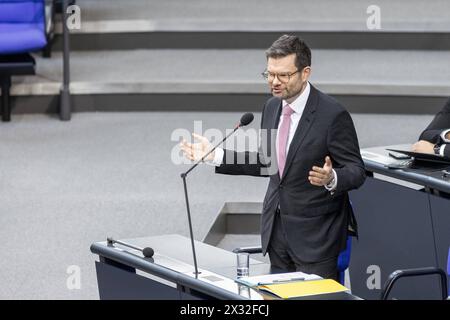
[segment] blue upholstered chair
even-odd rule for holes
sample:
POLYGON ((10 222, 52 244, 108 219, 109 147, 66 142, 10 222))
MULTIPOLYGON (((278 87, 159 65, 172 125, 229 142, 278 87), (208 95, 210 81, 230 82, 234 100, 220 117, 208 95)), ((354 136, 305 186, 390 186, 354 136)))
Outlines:
POLYGON ((11 77, 15 75, 35 74, 35 63, 34 59, 29 53, 43 48, 47 45, 45 11, 45 0, 0 0, 0 84, 2 92, 2 121, 10 121, 10 95, 11 77))
POLYGON ((41 49, 47 44, 45 24, 45 0, 1 0, 0 5, 0 54, 3 55, 7 54, 24 53, 41 49))
POLYGON ((351 255, 352 239, 351 235, 347 237, 346 248, 342 251, 341 251, 338 257, 338 263, 337 261, 338 266, 339 276, 339 281, 343 286, 345 282, 345 272, 349 266, 351 255))

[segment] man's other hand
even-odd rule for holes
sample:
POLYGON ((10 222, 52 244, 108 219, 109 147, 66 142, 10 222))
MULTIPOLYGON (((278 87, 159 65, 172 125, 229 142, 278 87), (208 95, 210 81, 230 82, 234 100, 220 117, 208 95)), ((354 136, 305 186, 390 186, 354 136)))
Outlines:
POLYGON ((329 156, 326 156, 324 165, 321 169, 321 167, 313 166, 312 171, 309 172, 309 176, 308 178, 311 184, 317 186, 323 186, 328 185, 331 181, 333 177, 332 168, 332 164, 331 160, 329 156))
POLYGON ((421 140, 417 142, 412 146, 412 151, 420 153, 425 153, 434 154, 434 147, 435 145, 429 142, 424 140, 421 140))

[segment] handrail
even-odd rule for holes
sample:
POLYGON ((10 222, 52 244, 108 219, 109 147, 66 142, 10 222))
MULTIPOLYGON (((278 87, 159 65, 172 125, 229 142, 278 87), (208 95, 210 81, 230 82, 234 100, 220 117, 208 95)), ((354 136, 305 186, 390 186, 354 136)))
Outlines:
POLYGON ((381 300, 387 300, 389 294, 392 289, 395 282, 401 278, 419 276, 429 275, 436 274, 440 276, 441 282, 441 288, 442 300, 446 300, 448 295, 447 286, 447 276, 445 272, 441 269, 436 267, 424 267, 426 268, 407 269, 401 270, 397 270, 390 274, 389 278, 387 280, 381 293, 381 300))

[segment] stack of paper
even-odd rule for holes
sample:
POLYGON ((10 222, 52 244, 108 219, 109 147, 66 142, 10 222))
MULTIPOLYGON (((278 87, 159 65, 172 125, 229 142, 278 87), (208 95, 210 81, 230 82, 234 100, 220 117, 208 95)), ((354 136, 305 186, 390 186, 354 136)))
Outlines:
POLYGON ((284 273, 264 275, 249 277, 244 277, 236 279, 236 282, 252 287, 263 285, 276 283, 293 282, 301 280, 304 281, 323 279, 319 276, 314 274, 308 274, 301 272, 292 272, 290 273, 284 273))

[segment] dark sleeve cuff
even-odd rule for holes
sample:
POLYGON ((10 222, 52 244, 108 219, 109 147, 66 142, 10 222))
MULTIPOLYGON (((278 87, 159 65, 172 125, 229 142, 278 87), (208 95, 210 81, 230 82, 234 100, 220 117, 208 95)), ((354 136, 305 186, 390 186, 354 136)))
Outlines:
POLYGON ((419 140, 424 140, 429 142, 435 144, 440 142, 440 136, 442 132, 442 130, 426 130, 420 135, 419 140))
POLYGON ((444 156, 450 158, 450 144, 446 144, 444 150, 444 156))

